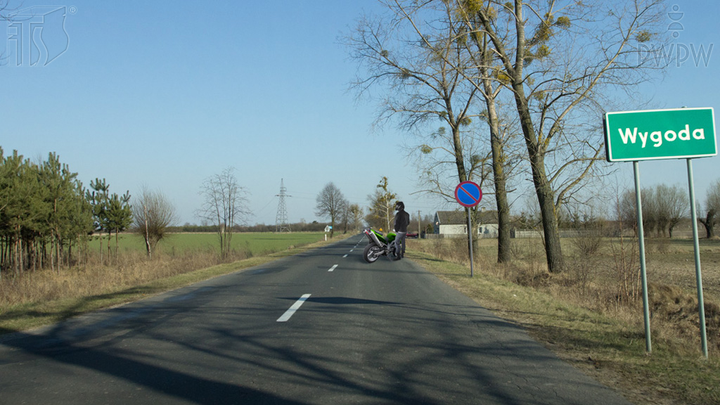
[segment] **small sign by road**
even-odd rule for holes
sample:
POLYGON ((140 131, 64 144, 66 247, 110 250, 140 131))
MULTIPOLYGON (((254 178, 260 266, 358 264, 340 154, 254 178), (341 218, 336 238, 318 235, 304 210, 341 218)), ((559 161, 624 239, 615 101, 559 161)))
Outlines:
POLYGON ((466 208, 468 224, 467 225, 467 230, 469 246, 469 253, 471 276, 472 278, 474 273, 472 243, 472 236, 473 230, 470 212, 470 208, 478 205, 482 198, 482 192, 479 185, 471 181, 462 181, 456 188, 455 193, 455 197, 458 203, 466 208))
POLYGON ((464 181, 459 184, 456 188, 455 193, 455 198, 459 204, 465 207, 471 207, 475 206, 479 204, 482 198, 482 192, 479 186, 475 183, 471 181, 464 181))

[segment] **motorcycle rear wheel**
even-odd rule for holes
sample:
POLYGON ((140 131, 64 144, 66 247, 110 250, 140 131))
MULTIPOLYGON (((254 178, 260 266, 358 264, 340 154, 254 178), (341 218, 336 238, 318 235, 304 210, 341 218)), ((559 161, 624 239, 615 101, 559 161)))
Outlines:
POLYGON ((363 257, 365 261, 369 263, 373 263, 378 260, 378 259, 382 254, 382 249, 377 246, 373 244, 369 244, 364 248, 363 257))

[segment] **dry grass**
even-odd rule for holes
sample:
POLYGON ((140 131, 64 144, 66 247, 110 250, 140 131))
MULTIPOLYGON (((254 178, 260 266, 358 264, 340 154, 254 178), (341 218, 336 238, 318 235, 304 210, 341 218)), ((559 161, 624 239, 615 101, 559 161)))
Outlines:
POLYGON ((23 330, 59 321, 79 314, 129 302, 150 295, 176 288, 216 276, 251 267, 318 246, 337 241, 341 236, 328 242, 304 243, 288 241, 283 249, 276 248, 270 251, 263 248, 256 256, 247 249, 237 250, 224 260, 220 259, 215 249, 204 249, 172 250, 168 253, 157 252, 150 261, 141 251, 127 250, 120 253, 109 266, 91 255, 82 265, 62 269, 57 272, 49 270, 27 272, 19 276, 5 276, 0 282, 0 334, 23 330))
MULTIPOLYGON (((433 270, 438 276, 504 317, 520 322, 536 337, 569 361, 606 383, 619 389, 636 403, 720 403, 720 397, 720 308, 717 304, 720 290, 720 241, 702 240, 701 253, 710 361, 701 358, 694 260, 692 240, 650 240, 646 252, 652 322, 653 355, 646 357, 637 243, 636 239, 598 239, 590 241, 563 240, 567 269, 558 275, 548 273, 541 239, 512 240, 513 263, 496 264, 497 240, 482 239, 475 265, 476 277, 469 279, 467 245, 464 239, 440 240, 411 240, 408 246, 422 262, 423 253, 460 265, 452 272, 439 268, 433 270)), ((432 267, 434 262, 426 259, 423 265, 432 267)))
MULTIPOLYGON (((6 277, 0 284, 0 309, 29 303, 81 297, 93 295, 100 291, 105 292, 119 291, 159 279, 165 278, 220 264, 218 256, 214 251, 206 251, 195 251, 172 255, 160 254, 154 256, 152 260, 148 260, 143 253, 132 251, 122 252, 112 265, 102 264, 94 257, 82 265, 57 271, 46 270, 26 273, 19 277, 6 277)), ((245 259, 248 255, 237 252, 231 261, 245 259)))
MULTIPOLYGON (((592 238, 593 240, 565 240, 563 247, 566 257, 566 271, 558 274, 548 274, 542 242, 538 239, 513 240, 513 263, 502 265, 496 263, 496 240, 480 240, 480 253, 476 259, 475 268, 494 276, 524 286, 532 287, 579 306, 642 326, 642 306, 637 239, 606 239, 592 238)), ((649 240, 646 245, 647 268, 653 327, 666 337, 678 340, 677 347, 699 348, 699 322, 693 248, 691 240, 649 240)), ((706 321, 709 344, 716 353, 720 352, 720 321, 718 317, 720 297, 720 241, 702 240, 701 253, 706 321)), ((468 265, 467 242, 463 239, 435 239, 431 240, 412 240, 408 247, 459 264, 468 265)))

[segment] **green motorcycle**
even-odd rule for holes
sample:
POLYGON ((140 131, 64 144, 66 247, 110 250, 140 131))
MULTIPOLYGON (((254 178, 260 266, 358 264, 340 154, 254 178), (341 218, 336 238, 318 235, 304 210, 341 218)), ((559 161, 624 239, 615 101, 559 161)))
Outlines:
POLYGON ((370 229, 366 229, 364 232, 369 240, 369 244, 364 249, 363 256, 366 262, 371 263, 377 261, 380 256, 387 256, 394 260, 398 260, 399 258, 397 252, 395 241, 396 234, 389 231, 386 237, 380 232, 370 229))

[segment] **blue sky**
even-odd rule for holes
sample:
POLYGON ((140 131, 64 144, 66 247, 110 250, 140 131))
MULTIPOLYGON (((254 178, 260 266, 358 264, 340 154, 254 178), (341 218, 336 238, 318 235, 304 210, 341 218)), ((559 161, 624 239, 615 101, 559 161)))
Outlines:
MULTIPOLYGON (((326 183, 333 182, 350 202, 364 206, 382 176, 388 176, 390 189, 406 202, 409 211, 426 213, 457 207, 418 194, 417 174, 400 147, 413 139, 391 125, 378 132, 371 129, 377 109, 372 101, 358 101, 349 87, 357 68, 338 38, 351 30, 362 13, 380 10, 376 0, 263 1, 75 1, 69 3, 29 0, 10 3, 10 7, 56 4, 66 9, 67 50, 59 55, 50 55, 62 44, 62 36, 49 30, 43 38, 47 49, 33 67, 27 54, 18 66, 0 67, 0 144, 8 155, 15 149, 31 159, 44 159, 49 152, 57 152, 86 185, 94 178, 106 178, 113 192, 137 194, 143 185, 164 192, 176 207, 180 222, 200 223, 194 212, 202 204, 198 192, 204 179, 232 165, 240 184, 249 191, 250 224, 275 222, 281 178, 291 196, 287 201, 289 222, 320 220, 314 214, 315 198, 326 183)), ((720 107, 720 48, 713 50, 708 63, 687 62, 670 68, 663 80, 642 87, 657 108, 688 107, 720 107)), ((673 1, 684 14, 678 42, 692 46, 720 44, 716 18, 720 13, 720 1, 673 1)), ((643 186, 658 183, 688 185, 684 161, 641 163, 643 186)), ((701 202, 710 183, 720 177, 720 161, 717 157, 694 160, 697 197, 701 202)), ((631 164, 622 163, 620 181, 632 185, 631 164)), ((0 49, 11 43, 0 36, 0 49)))

